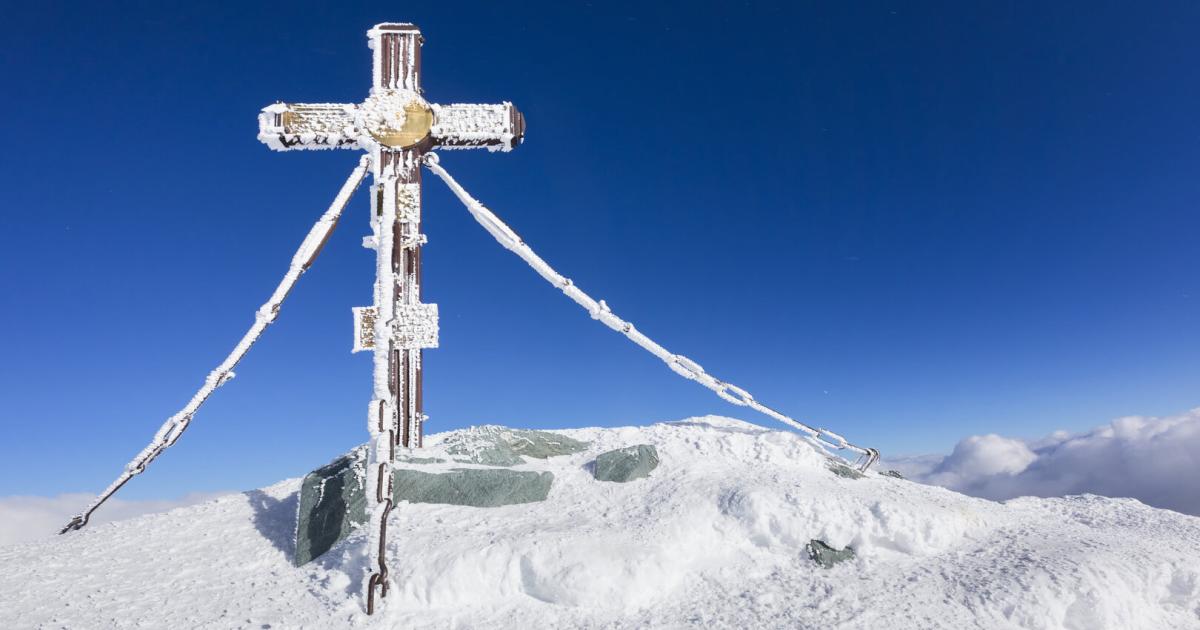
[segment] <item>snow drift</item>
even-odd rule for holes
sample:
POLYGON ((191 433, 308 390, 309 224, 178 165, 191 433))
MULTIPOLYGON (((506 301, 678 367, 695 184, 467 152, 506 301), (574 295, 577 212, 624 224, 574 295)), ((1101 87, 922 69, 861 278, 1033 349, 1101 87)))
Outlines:
MULTIPOLYGON (((560 432, 591 444, 585 452, 520 465, 516 468, 554 473, 554 486, 545 502, 493 508, 405 504, 393 514, 388 545, 395 586, 378 616, 365 617, 357 591, 366 566, 361 529, 310 564, 293 568, 291 559, 299 479, 198 505, 0 549, 0 616, 12 627, 220 627, 270 628, 405 627, 634 627, 1043 628, 1200 628, 1200 518, 1148 507, 1134 500, 1082 496, 997 503, 873 473, 857 480, 832 473, 827 460, 794 435, 723 418, 708 417, 636 428, 570 430, 560 432), (585 467, 597 454, 632 444, 654 444, 661 462, 647 478, 619 484, 596 481, 585 467), (826 570, 811 560, 804 549, 814 539, 855 550, 855 558, 826 570)), ((429 436, 435 445, 455 434, 429 436)))

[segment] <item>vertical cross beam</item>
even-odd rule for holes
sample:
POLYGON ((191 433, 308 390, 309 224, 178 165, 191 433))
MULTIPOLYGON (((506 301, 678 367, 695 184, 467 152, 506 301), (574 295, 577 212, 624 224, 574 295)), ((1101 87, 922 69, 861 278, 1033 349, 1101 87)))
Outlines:
POLYGON ((376 317, 374 335, 376 401, 384 402, 390 415, 380 430, 395 429, 394 444, 404 448, 415 448, 421 446, 422 436, 419 380, 421 352, 404 333, 406 319, 419 317, 423 306, 421 302, 421 245, 425 239, 420 230, 421 194, 420 151, 412 149, 391 149, 379 147, 374 150, 372 165, 375 182, 373 189, 373 225, 377 254, 377 277, 375 289, 376 317))
MULTIPOLYGON (((420 147, 396 148, 377 143, 372 147, 373 199, 372 225, 377 256, 377 276, 375 289, 374 370, 374 395, 367 424, 373 438, 369 456, 368 493, 372 504, 369 555, 373 555, 375 567, 367 582, 368 614, 373 613, 375 591, 378 586, 380 597, 386 597, 389 583, 386 559, 386 527, 393 500, 394 464, 397 447, 410 448, 422 445, 421 349, 400 333, 405 320, 421 309, 420 262, 421 187, 420 147)), ((372 97, 394 92, 419 93, 421 35, 415 26, 404 24, 380 24, 367 33, 373 53, 372 97)))

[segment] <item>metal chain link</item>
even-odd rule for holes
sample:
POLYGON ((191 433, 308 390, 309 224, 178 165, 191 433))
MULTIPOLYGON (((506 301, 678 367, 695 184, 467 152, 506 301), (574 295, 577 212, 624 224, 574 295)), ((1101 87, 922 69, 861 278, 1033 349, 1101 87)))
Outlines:
POLYGON ((512 229, 481 203, 473 197, 442 167, 436 153, 428 153, 423 158, 425 165, 444 181, 477 221, 504 247, 520 257, 545 279, 586 310, 590 316, 623 335, 667 364, 671 370, 683 377, 701 384, 732 404, 748 407, 790 426, 803 433, 807 441, 831 456, 837 456, 828 451, 848 450, 859 454, 853 465, 863 472, 871 467, 880 457, 877 449, 854 445, 838 434, 826 429, 811 427, 760 403, 746 390, 711 376, 696 362, 686 356, 672 353, 636 329, 632 324, 616 316, 603 300, 595 300, 574 285, 572 281, 558 273, 533 251, 512 229))
POLYGON ((188 427, 198 409, 216 390, 234 377, 233 369, 277 316, 281 305, 303 273, 311 266, 335 227, 350 197, 365 177, 369 161, 364 157, 348 178, 327 210, 314 225, 294 255, 287 272, 268 301, 256 311, 254 323, 223 362, 206 377, 204 385, 197 391, 184 408, 171 417, 162 425, 148 445, 126 465, 125 470, 83 511, 77 515, 61 530, 60 535, 86 526, 93 512, 132 478, 140 473, 164 451, 176 443, 188 427))

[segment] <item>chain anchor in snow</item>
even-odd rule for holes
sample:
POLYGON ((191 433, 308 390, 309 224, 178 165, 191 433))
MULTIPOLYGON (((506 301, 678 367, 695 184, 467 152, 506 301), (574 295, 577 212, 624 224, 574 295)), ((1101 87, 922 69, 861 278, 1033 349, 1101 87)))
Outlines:
POLYGON ((367 615, 373 615, 375 611, 375 592, 378 587, 380 599, 387 598, 389 571, 386 561, 386 546, 387 520, 393 508, 392 500, 389 498, 384 500, 386 506, 382 513, 378 535, 377 562, 377 570, 369 576, 367 583, 367 615))

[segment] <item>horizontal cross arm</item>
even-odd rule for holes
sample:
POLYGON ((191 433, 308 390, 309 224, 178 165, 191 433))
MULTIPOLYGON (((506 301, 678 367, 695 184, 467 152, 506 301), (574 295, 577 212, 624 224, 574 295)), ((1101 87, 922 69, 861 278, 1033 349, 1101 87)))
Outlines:
POLYGON ((356 105, 331 103, 306 104, 296 103, 276 103, 263 109, 259 116, 259 140, 274 150, 361 149, 360 134, 356 127, 356 105))
POLYGON ((508 101, 501 104, 467 104, 431 105, 434 115, 434 122, 430 131, 434 146, 449 149, 485 148, 491 151, 510 151, 522 142, 525 132, 524 116, 508 101))
MULTIPOLYGON (((274 150, 364 149, 371 141, 371 134, 364 129, 360 106, 351 104, 325 103, 310 104, 298 103, 277 103, 263 109, 259 116, 259 140, 274 150)), ((430 144, 434 147, 449 149, 485 148, 491 151, 510 151, 522 142, 525 132, 525 118, 510 102, 498 104, 469 104, 429 105, 432 115, 432 124, 427 129, 430 144)), ((399 112, 398 120, 404 120, 404 112, 399 112)))

